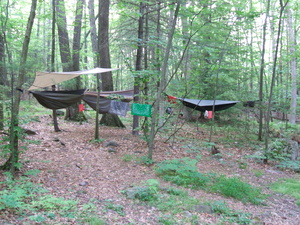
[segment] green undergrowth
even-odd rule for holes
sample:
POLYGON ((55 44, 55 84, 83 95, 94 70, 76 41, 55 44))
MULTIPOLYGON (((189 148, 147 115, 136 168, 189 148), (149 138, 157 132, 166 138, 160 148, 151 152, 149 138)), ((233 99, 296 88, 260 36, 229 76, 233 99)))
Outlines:
POLYGON ((298 179, 283 179, 271 185, 271 189, 276 192, 289 195, 297 199, 296 205, 300 206, 300 180, 298 179))
POLYGON ((121 159, 125 162, 133 162, 144 165, 149 166, 154 164, 154 161, 148 158, 148 156, 138 156, 135 154, 126 154, 121 157, 121 159))
POLYGON ((39 116, 47 115, 48 114, 52 114, 52 110, 47 109, 38 103, 37 102, 35 99, 30 99, 32 100, 24 100, 20 102, 20 112, 19 114, 21 121, 22 124, 25 124, 29 122, 39 122, 39 116))
POLYGON ((217 214, 221 223, 224 222, 230 222, 236 224, 250 224, 252 220, 250 214, 230 209, 224 201, 201 202, 199 199, 189 196, 186 190, 175 188, 171 186, 161 187, 159 181, 155 179, 148 180, 140 186, 136 186, 122 191, 128 198, 138 200, 158 210, 157 219, 160 224, 199 224, 199 220, 198 213, 202 213, 217 214))
POLYGON ((83 224, 87 223, 90 224, 105 224, 103 220, 97 216, 97 209, 93 203, 88 203, 81 206, 78 201, 71 199, 65 199, 61 197, 56 197, 47 193, 47 190, 41 187, 41 185, 34 183, 30 180, 30 176, 35 176, 40 172, 36 170, 32 170, 14 180, 10 173, 6 172, 5 174, 6 180, 1 182, 0 183, 0 213, 11 215, 21 223, 42 224, 55 224, 63 218, 67 220, 71 220, 77 221, 83 224))
POLYGON ((221 219, 220 218, 221 222, 222 222, 226 224, 253 224, 251 219, 252 215, 249 213, 245 213, 241 211, 236 211, 232 209, 229 207, 228 206, 225 201, 217 201, 210 203, 210 205, 213 212, 219 215, 220 215, 221 219))
POLYGON ((179 159, 166 160, 158 164, 157 163, 156 172, 158 176, 167 181, 183 187, 194 189, 202 189, 211 192, 220 194, 226 197, 231 197, 241 201, 245 203, 249 202, 253 204, 261 204, 264 198, 264 196, 259 189, 245 182, 241 181, 241 179, 236 177, 227 177, 223 175, 209 174, 202 173, 198 172, 196 165, 198 161, 194 159, 188 158, 179 159))

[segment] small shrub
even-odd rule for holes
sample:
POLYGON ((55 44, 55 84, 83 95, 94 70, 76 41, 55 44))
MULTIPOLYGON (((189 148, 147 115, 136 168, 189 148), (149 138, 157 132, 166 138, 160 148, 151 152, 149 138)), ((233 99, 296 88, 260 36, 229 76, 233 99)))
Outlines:
POLYGON ((281 162, 276 166, 279 168, 284 169, 288 169, 298 173, 300 173, 300 161, 299 161, 286 160, 281 162))
POLYGON ((187 193, 185 191, 181 190, 171 187, 170 187, 166 189, 165 188, 165 192, 171 195, 180 196, 187 196, 187 193))
POLYGON ((231 224, 250 224, 252 223, 251 216, 250 214, 232 210, 233 209, 230 209, 224 201, 219 201, 211 203, 211 207, 214 213, 216 213, 222 216, 223 218, 223 222, 228 222, 231 224))
POLYGON ((168 215, 164 215, 160 217, 159 216, 158 221, 159 223, 165 225, 175 225, 177 224, 173 217, 174 216, 168 215))
POLYGON ((48 211, 54 210, 67 211, 72 210, 76 207, 77 203, 76 201, 72 200, 66 200, 62 198, 55 197, 51 195, 46 195, 41 197, 37 200, 32 202, 32 206, 37 208, 40 209, 48 211))
POLYGON ((136 156, 131 154, 125 154, 122 158, 123 161, 126 162, 131 162, 136 159, 136 156))
POLYGON ((110 202, 106 204, 107 209, 108 209, 112 210, 116 212, 121 216, 125 216, 125 214, 123 210, 124 210, 124 207, 123 206, 118 204, 114 204, 110 202))
POLYGON ((195 205, 199 204, 198 200, 187 195, 178 195, 166 194, 162 194, 155 202, 155 207, 159 210, 163 212, 167 212, 175 215, 176 214, 181 213, 185 211, 191 211, 194 209, 195 205))
POLYGON ((6 177, 6 181, 2 182, 0 182, 4 187, 5 185, 5 189, 1 190, 0 191, 0 210, 12 210, 16 212, 17 213, 21 213, 27 210, 32 208, 32 206, 27 204, 28 201, 32 201, 36 194, 45 192, 46 191, 39 186, 29 181, 29 178, 25 177, 20 177, 20 179, 18 180, 14 180, 12 175, 9 172, 5 173, 6 177))
POLYGON ((125 191, 122 192, 127 195, 128 198, 137 199, 141 201, 145 201, 148 202, 156 200, 158 197, 158 192, 160 188, 159 186, 159 182, 157 180, 153 179, 150 179, 146 181, 146 184, 140 187, 139 186, 125 190, 125 191))
POLYGON ((78 213, 78 221, 82 222, 78 224, 98 225, 103 225, 107 224, 104 220, 98 217, 97 213, 99 209, 97 207, 94 203, 98 201, 94 199, 90 199, 90 201, 82 206, 78 213))
POLYGON ((147 156, 140 156, 142 157, 137 157, 136 159, 137 163, 143 164, 144 165, 149 166, 154 164, 154 161, 147 156))
POLYGON ((269 149, 266 153, 267 158, 271 160, 278 161, 283 161, 287 159, 290 155, 291 154, 288 154, 289 145, 285 139, 275 139, 277 140, 273 141, 269 149))
POLYGON ((1 188, 0 193, 0 211, 15 215, 22 215, 22 219, 29 219, 37 223, 42 224, 49 219, 54 220, 57 215, 67 218, 77 218, 81 221, 91 221, 89 224, 106 224, 104 223, 99 223, 100 219, 95 220, 96 222, 92 222, 92 218, 98 218, 93 216, 97 213, 93 204, 84 205, 82 209, 78 209, 78 205, 77 201, 71 200, 66 200, 62 198, 58 198, 52 195, 44 195, 47 191, 38 184, 30 182, 29 174, 34 176, 40 172, 37 170, 26 171, 26 177, 22 176, 18 179, 13 179, 13 177, 9 172, 5 173, 6 177, 6 180, 0 183, 1 188))
POLYGON ((254 175, 259 178, 263 176, 264 174, 264 172, 260 170, 253 170, 254 175))

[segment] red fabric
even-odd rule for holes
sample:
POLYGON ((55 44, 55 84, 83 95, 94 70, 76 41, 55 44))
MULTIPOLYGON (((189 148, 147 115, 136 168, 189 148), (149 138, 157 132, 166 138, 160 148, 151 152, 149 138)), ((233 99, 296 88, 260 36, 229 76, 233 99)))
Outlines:
POLYGON ((168 96, 168 100, 167 101, 173 104, 177 103, 176 102, 177 97, 172 96, 168 96))
POLYGON ((208 111, 208 114, 207 119, 212 119, 213 117, 213 111, 208 111))
POLYGON ((84 104, 79 104, 79 112, 80 112, 84 111, 84 104))

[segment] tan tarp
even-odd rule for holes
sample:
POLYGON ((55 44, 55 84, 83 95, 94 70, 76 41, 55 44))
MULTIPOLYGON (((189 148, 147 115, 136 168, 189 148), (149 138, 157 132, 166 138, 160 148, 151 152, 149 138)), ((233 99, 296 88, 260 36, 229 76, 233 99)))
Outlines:
POLYGON ((39 88, 49 87, 60 83, 64 81, 72 79, 81 75, 88 74, 95 74, 108 72, 113 71, 119 69, 105 68, 95 68, 93 69, 80 71, 64 72, 36 72, 36 76, 34 82, 30 88, 27 90, 41 89, 39 88))

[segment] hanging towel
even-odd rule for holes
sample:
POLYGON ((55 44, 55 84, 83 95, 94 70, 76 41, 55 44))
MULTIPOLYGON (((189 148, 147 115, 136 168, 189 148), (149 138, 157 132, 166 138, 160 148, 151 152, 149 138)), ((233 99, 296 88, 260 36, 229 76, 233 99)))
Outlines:
POLYGON ((129 104, 128 102, 122 102, 114 100, 111 100, 110 104, 110 108, 108 112, 108 113, 122 116, 126 116, 126 115, 129 110, 130 109, 129 104))

